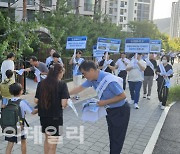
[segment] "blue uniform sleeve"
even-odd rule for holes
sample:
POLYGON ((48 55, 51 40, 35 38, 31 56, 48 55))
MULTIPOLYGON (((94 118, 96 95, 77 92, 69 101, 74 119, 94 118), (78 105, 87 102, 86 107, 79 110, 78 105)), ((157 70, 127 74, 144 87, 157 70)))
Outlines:
POLYGON ((90 81, 86 80, 81 86, 85 88, 90 87, 92 87, 92 83, 90 81))
POLYGON ((118 95, 122 94, 124 91, 122 87, 116 82, 111 82, 108 86, 110 90, 113 94, 118 95))

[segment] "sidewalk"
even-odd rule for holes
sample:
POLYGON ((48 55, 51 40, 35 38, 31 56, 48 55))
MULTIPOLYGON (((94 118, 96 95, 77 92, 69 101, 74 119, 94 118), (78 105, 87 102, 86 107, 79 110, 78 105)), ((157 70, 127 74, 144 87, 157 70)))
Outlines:
MULTIPOLYGON (((63 143, 57 145, 57 154, 109 154, 109 141, 106 121, 104 117, 95 123, 87 123, 81 121, 80 116, 81 118, 82 103, 85 99, 96 96, 94 90, 90 88, 80 94, 81 99, 75 102, 75 105, 79 114, 78 118, 70 108, 64 109, 64 124, 63 143), (80 144, 81 139, 84 139, 84 143, 80 144), (77 127, 77 132, 75 131, 77 127)), ((142 96, 142 90, 139 104, 140 108, 139 110, 134 109, 131 105, 131 113, 130 120, 126 137, 122 152, 122 154, 142 154, 145 149, 148 142, 162 113, 158 105, 157 93, 156 88, 156 81, 154 81, 151 100, 143 99, 142 96)), ((43 152, 43 143, 44 137, 42 140, 41 136, 43 136, 41 132, 38 133, 38 139, 36 136, 32 137, 27 140, 27 154, 38 154, 43 152)), ((27 81, 28 90, 29 94, 22 96, 33 103, 34 93, 36 85, 31 81, 27 81)), ((31 126, 35 128, 40 125, 39 122, 39 118, 36 114, 35 116, 27 115, 27 120, 31 126)), ((0 153, 5 154, 5 148, 7 144, 4 140, 2 136, 0 136, 0 153)), ((20 145, 15 145, 14 148, 13 154, 20 154, 20 145)), ((130 97, 129 90, 127 88, 126 93, 128 100, 130 97)), ((68 88, 71 89, 72 87, 72 82, 68 83, 68 88)), ((33 136, 33 132, 31 129, 30 135, 33 136)))

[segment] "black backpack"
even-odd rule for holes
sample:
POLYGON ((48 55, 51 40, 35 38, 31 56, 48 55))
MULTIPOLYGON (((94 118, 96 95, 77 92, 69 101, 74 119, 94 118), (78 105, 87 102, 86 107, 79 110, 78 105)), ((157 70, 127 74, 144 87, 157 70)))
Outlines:
POLYGON ((23 125, 24 121, 24 118, 23 120, 20 106, 21 99, 19 99, 16 101, 11 101, 10 98, 7 105, 3 110, 2 108, 1 117, 1 123, 2 133, 8 134, 12 134, 17 135, 18 130, 17 129, 17 123, 19 126, 23 125))

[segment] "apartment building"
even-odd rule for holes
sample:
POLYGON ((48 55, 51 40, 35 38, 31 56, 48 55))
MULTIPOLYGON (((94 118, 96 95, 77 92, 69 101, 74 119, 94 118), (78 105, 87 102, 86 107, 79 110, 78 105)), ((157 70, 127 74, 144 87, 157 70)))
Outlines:
POLYGON ((171 16, 170 31, 170 37, 173 38, 179 38, 180 36, 180 0, 177 2, 173 2, 172 5, 171 16))
MULTIPOLYGON (((78 12, 80 15, 89 16, 93 16, 94 12, 94 5, 95 1, 94 0, 69 0, 67 2, 67 6, 71 8, 72 9, 71 13, 76 13, 78 7, 78 11, 78 12), (76 5, 78 4, 76 3, 79 1, 79 6, 76 5)), ((10 0, 11 15, 11 17, 17 21, 21 21, 23 17, 23 0, 10 0)), ((40 7, 40 0, 27 0, 27 20, 34 20, 34 15, 36 11, 39 11, 40 7)), ((44 12, 49 12, 56 9, 56 6, 57 0, 43 0, 43 4, 42 7, 44 12)), ((102 14, 106 14, 106 12, 108 5, 108 0, 99 0, 98 7, 98 8, 102 14)), ((8 3, 9 0, 0 0, 0 11, 6 11, 7 13, 8 3)))
POLYGON ((153 20, 154 0, 110 0, 109 3, 109 11, 108 13, 111 21, 117 25, 121 25, 123 30, 126 31, 128 30, 127 24, 131 21, 138 21, 149 20, 153 20))

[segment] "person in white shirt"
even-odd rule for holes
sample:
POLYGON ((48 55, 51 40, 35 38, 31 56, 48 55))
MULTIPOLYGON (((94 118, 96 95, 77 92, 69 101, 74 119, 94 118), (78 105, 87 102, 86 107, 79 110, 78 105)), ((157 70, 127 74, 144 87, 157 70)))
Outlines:
MULTIPOLYGON (((82 81, 82 74, 79 69, 79 67, 84 60, 84 58, 81 58, 82 52, 79 50, 77 50, 75 54, 75 56, 74 54, 69 62, 70 65, 73 65, 73 79, 74 87, 76 87, 80 85, 81 85, 82 81)), ((79 98, 78 94, 76 97, 75 95, 75 99, 78 100, 79 98)))
MULTIPOLYGON (((48 69, 49 67, 49 66, 53 60, 54 60, 53 55, 56 51, 53 49, 51 49, 50 51, 50 55, 47 59, 46 57, 46 65, 48 69)), ((63 66, 64 65, 61 58, 59 56, 59 60, 58 60, 61 65, 63 66)))
POLYGON ((126 69, 128 72, 128 79, 129 87, 131 98, 130 104, 133 104, 134 102, 134 107, 135 109, 139 109, 139 108, 138 104, 140 95, 140 91, 142 84, 142 83, 144 79, 144 72, 146 68, 146 63, 143 59, 142 61, 142 54, 138 53, 137 55, 137 59, 136 60, 135 56, 131 58, 131 62, 128 64, 126 69))
MULTIPOLYGON (((7 70, 12 70, 14 73, 14 68, 15 68, 14 64, 15 54, 14 53, 10 53, 7 55, 7 59, 3 61, 1 67, 2 81, 5 81, 3 80, 7 78, 5 73, 6 73, 7 70)), ((13 74, 12 80, 15 82, 15 75, 13 74)))
POLYGON ((120 56, 120 57, 115 64, 115 69, 118 69, 118 76, 122 78, 123 80, 123 88, 125 91, 126 87, 126 80, 127 74, 126 67, 130 62, 130 60, 126 58, 126 54, 125 53, 121 53, 120 56))

